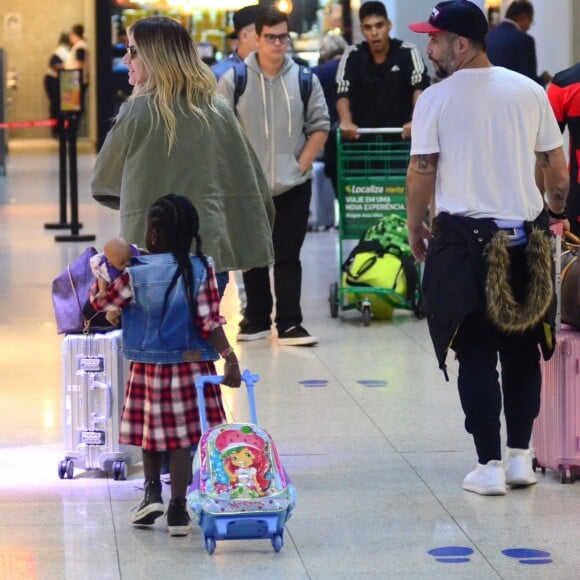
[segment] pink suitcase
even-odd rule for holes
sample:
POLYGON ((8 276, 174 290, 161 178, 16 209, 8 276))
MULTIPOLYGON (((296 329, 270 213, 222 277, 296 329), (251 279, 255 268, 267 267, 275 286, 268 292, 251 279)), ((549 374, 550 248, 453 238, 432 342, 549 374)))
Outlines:
MULTIPOLYGON (((534 466, 541 468, 543 472, 547 468, 560 473, 561 483, 573 483, 576 477, 576 473, 580 474, 580 331, 564 324, 558 324, 556 348, 551 360, 541 362, 542 376, 541 403, 540 412, 535 421, 532 432, 532 442, 535 454, 534 466)), ((557 320, 560 321, 561 275, 561 229, 557 233, 556 250, 556 289, 558 300, 557 320)))
POLYGON ((580 331, 563 324, 558 334, 555 353, 549 361, 542 361, 542 384, 540 413, 533 426, 532 438, 535 454, 535 465, 541 467, 543 471, 547 468, 560 473, 561 483, 574 483, 577 472, 580 476, 580 331))

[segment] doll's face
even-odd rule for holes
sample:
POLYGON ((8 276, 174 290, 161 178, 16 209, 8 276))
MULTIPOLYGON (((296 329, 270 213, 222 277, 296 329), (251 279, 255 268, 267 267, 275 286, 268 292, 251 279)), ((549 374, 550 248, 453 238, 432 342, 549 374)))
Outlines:
POLYGON ((237 467, 242 467, 242 468, 250 466, 254 463, 255 456, 253 452, 247 448, 245 448, 233 454, 230 457, 232 464, 237 467))

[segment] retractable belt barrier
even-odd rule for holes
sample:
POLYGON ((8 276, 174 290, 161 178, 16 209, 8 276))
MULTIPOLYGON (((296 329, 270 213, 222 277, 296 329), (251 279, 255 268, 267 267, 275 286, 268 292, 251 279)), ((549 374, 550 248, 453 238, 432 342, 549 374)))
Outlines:
POLYGON ((45 127, 57 127, 59 139, 59 190, 60 220, 56 223, 44 223, 45 229, 71 229, 71 234, 54 236, 56 241, 92 241, 97 237, 91 234, 79 235, 79 229, 83 227, 78 218, 78 188, 77 165, 77 131, 78 117, 73 114, 54 119, 9 122, 0 124, 0 131, 6 129, 45 127), (70 186, 71 221, 67 222, 67 156, 68 158, 68 179, 70 186))

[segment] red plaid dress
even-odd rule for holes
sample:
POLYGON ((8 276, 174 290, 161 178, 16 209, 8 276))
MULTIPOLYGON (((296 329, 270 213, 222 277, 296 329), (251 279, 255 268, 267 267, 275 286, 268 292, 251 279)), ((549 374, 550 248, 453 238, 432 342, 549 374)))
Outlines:
MULTIPOLYGON (((166 364, 143 363, 131 361, 121 421, 119 442, 142 447, 145 451, 163 451, 190 447, 197 444, 201 434, 195 380, 197 376, 217 374, 213 361, 189 362, 166 364)), ((196 321, 202 338, 207 339, 212 330, 226 322, 219 314, 219 296, 214 270, 210 265, 206 283, 201 284, 197 297, 196 321)), ((110 285, 106 297, 91 297, 96 310, 127 307, 132 300, 133 294, 129 274, 125 272, 110 285)), ((212 426, 227 421, 222 403, 220 387, 208 384, 204 388, 205 402, 208 424, 212 426)))

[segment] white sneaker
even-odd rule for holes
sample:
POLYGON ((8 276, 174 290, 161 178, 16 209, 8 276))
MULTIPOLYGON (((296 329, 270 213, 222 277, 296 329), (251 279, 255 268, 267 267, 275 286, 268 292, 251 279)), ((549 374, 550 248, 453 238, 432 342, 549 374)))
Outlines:
POLYGON ((490 460, 485 466, 478 463, 476 469, 468 474, 463 481, 463 489, 482 495, 506 495, 506 481, 505 472, 501 461, 497 460, 490 460))
POLYGON ((537 479, 533 469, 533 460, 531 451, 528 449, 515 449, 507 448, 507 456, 505 461, 506 483, 511 486, 528 486, 537 483, 537 479))

